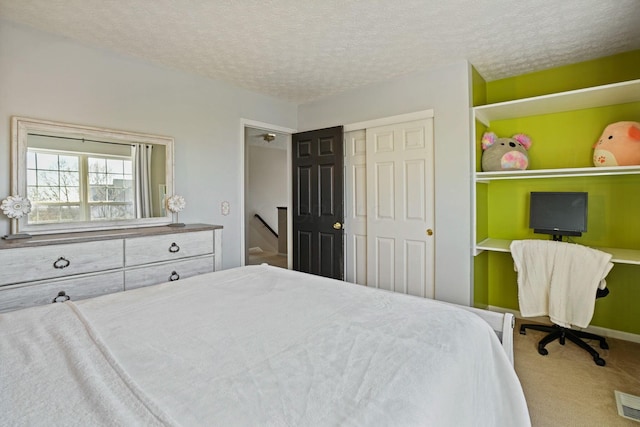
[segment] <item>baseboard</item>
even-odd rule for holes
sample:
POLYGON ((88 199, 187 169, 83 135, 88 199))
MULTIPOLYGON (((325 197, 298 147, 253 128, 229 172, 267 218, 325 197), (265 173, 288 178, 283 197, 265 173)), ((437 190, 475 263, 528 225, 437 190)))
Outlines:
MULTIPOLYGON (((583 330, 610 338, 618 339, 636 343, 640 343, 640 335, 591 325, 583 329, 583 330)), ((550 323, 548 317, 528 317, 526 318, 522 317, 519 311, 500 307, 488 305, 485 309, 492 311, 503 313, 510 313, 519 319, 526 319, 535 322, 546 323, 550 323)))

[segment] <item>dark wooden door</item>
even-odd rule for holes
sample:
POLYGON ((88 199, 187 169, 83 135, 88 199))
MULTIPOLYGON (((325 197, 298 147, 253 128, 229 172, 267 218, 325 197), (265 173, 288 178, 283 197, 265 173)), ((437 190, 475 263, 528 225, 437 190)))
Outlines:
POLYGON ((292 136, 293 150, 293 269, 326 277, 342 280, 344 275, 343 248, 343 127, 337 127, 298 133, 292 136))

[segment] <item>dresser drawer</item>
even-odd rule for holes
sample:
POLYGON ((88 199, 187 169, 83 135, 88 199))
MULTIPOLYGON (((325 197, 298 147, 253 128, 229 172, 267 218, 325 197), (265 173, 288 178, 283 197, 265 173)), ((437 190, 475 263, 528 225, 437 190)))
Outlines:
POLYGON ((125 262, 125 266, 133 266, 157 262, 175 260, 190 257, 209 254, 213 254, 214 250, 214 239, 213 230, 208 231, 190 232, 131 238, 125 240, 126 253, 125 262))
POLYGON ((124 256, 123 239, 112 240, 39 246, 18 248, 7 250, 0 250, 0 265, 2 269, 0 276, 0 285, 14 284, 44 279, 48 279, 113 269, 122 268, 124 256))
POLYGON ((125 270, 125 289, 129 290, 141 287, 158 284, 170 281, 174 281, 197 275, 214 271, 214 256, 207 256, 179 261, 163 263, 150 266, 139 267, 125 270))
POLYGON ((124 290, 124 276, 122 271, 104 273, 86 275, 65 279, 58 279, 51 281, 34 282, 27 285, 21 285, 0 288, 0 312, 40 305, 51 303, 62 290, 72 301, 84 299, 115 292, 120 292, 124 290))

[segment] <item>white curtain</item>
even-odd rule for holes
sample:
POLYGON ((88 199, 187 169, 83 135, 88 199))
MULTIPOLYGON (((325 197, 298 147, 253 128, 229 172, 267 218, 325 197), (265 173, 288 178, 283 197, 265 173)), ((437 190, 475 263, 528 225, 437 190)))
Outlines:
POLYGON ((147 218, 152 217, 152 199, 151 176, 151 158, 153 145, 135 144, 132 146, 133 156, 133 170, 135 202, 135 212, 136 218, 147 218))

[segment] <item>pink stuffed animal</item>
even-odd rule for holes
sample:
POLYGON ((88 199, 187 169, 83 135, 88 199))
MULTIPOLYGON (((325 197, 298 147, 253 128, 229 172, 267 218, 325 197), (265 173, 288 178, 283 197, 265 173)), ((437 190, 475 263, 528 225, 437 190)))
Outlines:
POLYGON ((604 130, 598 141, 594 146, 593 162, 596 167, 601 166, 617 166, 640 165, 640 123, 631 121, 622 121, 608 125, 604 130))
POLYGON ((528 151, 532 142, 530 138, 524 134, 518 134, 514 135, 510 138, 506 137, 500 138, 493 132, 485 132, 481 140, 483 152, 481 161, 482 171, 489 171, 514 170, 525 170, 528 166, 528 151))

